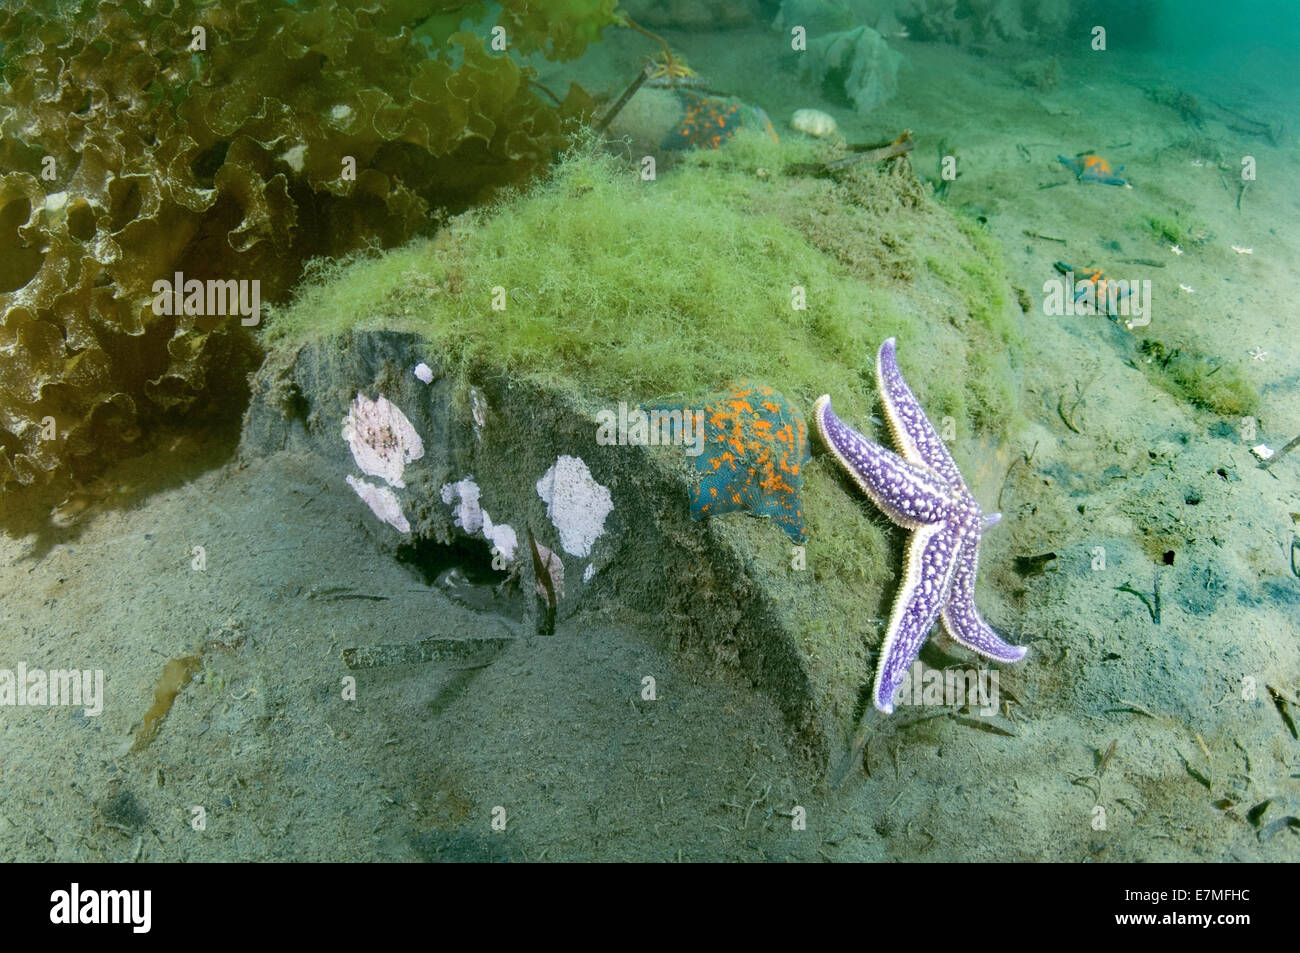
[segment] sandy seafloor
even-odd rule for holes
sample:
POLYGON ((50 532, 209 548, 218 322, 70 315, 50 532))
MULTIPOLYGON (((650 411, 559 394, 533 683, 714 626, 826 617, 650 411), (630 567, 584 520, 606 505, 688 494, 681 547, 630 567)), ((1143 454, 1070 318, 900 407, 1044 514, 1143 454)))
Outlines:
MULTIPOLYGON (((1300 431, 1295 268, 1300 259, 1300 117, 1284 89, 1220 83, 1121 55, 1061 60, 1062 84, 1047 92, 1025 89, 1006 60, 902 41, 911 64, 898 97, 867 119, 830 105, 778 69, 754 70, 775 41, 770 32, 669 37, 716 85, 764 106, 779 127, 796 106, 828 107, 852 141, 877 141, 914 129, 918 173, 933 176, 936 143, 946 137, 962 163, 948 203, 972 206, 1003 245, 1012 279, 1035 297, 1025 336, 1022 451, 1033 455, 1003 489, 1003 523, 984 539, 980 601, 988 617, 1032 646, 1025 664, 1001 671, 1003 698, 1014 699, 998 733, 917 711, 870 717, 866 759, 837 784, 813 778, 785 752, 785 727, 772 703, 743 684, 709 682, 615 614, 578 613, 548 638, 527 638, 485 668, 450 670, 429 663, 360 672, 357 702, 340 700, 341 649, 370 640, 417 639, 447 598, 402 565, 373 557, 347 488, 325 487, 308 459, 284 455, 237 468, 232 436, 181 437, 109 474, 107 503, 68 529, 0 541, 0 659, 105 669, 108 701, 99 719, 66 709, 0 709, 0 858, 7 860, 1300 860, 1300 838, 1285 818, 1300 815, 1300 744, 1281 712, 1300 718, 1300 584, 1288 562, 1300 512, 1300 452, 1264 472, 1248 451, 1253 442, 1279 447, 1300 431), (1154 317, 1220 360, 1240 365, 1263 393, 1257 436, 1173 398, 1127 362, 1101 317, 1043 317, 1038 301, 1054 260, 1109 262, 1123 257, 1157 260, 1154 317), (1163 80, 1237 104, 1286 128, 1278 146, 1211 124, 1195 130, 1141 91, 1163 80), (202 651, 202 664, 149 745, 131 750, 166 660, 202 651), (1125 226, 1147 208, 1181 210, 1213 236, 1179 254, 1125 226), (1126 165, 1134 190, 1060 182, 1056 155, 1092 148, 1126 165), (1057 559, 1017 591, 990 586, 988 565, 1052 551, 1057 559), (1243 154, 1256 155, 1260 171, 1239 212, 1219 176, 1243 154), (1149 593, 1159 573, 1163 608, 1158 626, 1122 583, 1149 593), (1076 385, 1088 385, 1067 429, 1056 411, 1063 392, 1073 406, 1076 385), (657 677, 658 701, 639 699, 642 675, 657 677), (206 572, 191 569, 193 545, 207 549, 206 572), (791 829, 794 806, 807 810, 807 830, 791 829), (1091 570, 1097 546, 1107 549, 1106 571, 1091 570), (496 806, 506 809, 506 831, 490 826, 496 806), (190 825, 197 806, 206 810, 206 830, 190 825)), ((635 64, 644 43, 623 35, 569 72, 614 87, 610 63, 635 64)), ((967 658, 927 647, 932 665, 967 658)))

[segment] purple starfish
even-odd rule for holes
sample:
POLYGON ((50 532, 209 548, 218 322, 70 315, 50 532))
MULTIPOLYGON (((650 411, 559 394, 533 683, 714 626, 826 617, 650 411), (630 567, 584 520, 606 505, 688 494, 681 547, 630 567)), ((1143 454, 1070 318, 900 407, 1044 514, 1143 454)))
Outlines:
POLYGON ((937 616, 953 639, 981 655, 1004 663, 1021 660, 1027 648, 1008 644, 981 618, 974 599, 979 547, 982 532, 1000 519, 1000 514, 984 516, 948 451, 900 373, 895 357, 895 341, 892 337, 881 345, 875 371, 890 429, 902 456, 870 441, 839 419, 832 411, 828 394, 815 404, 814 417, 819 436, 856 483, 895 524, 913 531, 907 550, 902 585, 897 594, 880 654, 873 695, 875 706, 885 714, 892 714, 894 697, 937 616))

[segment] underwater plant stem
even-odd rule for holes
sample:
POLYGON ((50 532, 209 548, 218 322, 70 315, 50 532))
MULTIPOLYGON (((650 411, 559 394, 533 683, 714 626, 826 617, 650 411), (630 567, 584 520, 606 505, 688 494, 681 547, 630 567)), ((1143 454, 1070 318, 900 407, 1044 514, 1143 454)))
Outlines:
POLYGON ((1148 599, 1144 594, 1134 589, 1129 582, 1114 588, 1118 591, 1124 592, 1135 596, 1142 602, 1147 609, 1154 624, 1160 624, 1160 604, 1158 583, 1159 577, 1157 572, 1153 593, 1153 601, 1148 599))
MULTIPOLYGON (((1082 431, 1075 425, 1063 407, 1064 394, 1062 393, 1058 398, 1057 412, 1059 417, 1072 432, 1081 435, 1082 431)), ((1079 405, 1076 401, 1075 408, 1079 405)))
POLYGON ((623 12, 623 21, 625 25, 651 39, 660 45, 664 52, 666 65, 671 66, 673 62, 673 58, 669 47, 665 40, 657 34, 644 28, 638 24, 629 16, 623 12))
POLYGON ((1300 445, 1300 434, 1281 448, 1273 457, 1260 463, 1260 469, 1268 469, 1277 462, 1284 456, 1300 445))
POLYGON ((464 667, 481 667, 517 640, 512 637, 444 635, 426 638, 417 642, 385 644, 348 648, 343 651, 343 661, 347 668, 353 670, 429 662, 453 662, 464 663, 464 667))
POLYGON ((594 126, 596 132, 603 133, 618 114, 649 77, 651 67, 645 66, 620 97, 608 111, 594 126))
POLYGON ((562 106, 563 102, 558 96, 543 84, 535 80, 530 80, 529 83, 543 92, 554 101, 557 106, 562 106))
POLYGON ((900 136, 890 143, 865 150, 826 164, 826 170, 838 170, 862 162, 879 161, 903 155, 915 148, 915 143, 910 130, 905 130, 900 136))
POLYGON ((872 147, 855 146, 850 148, 858 150, 848 156, 830 162, 800 163, 787 166, 784 171, 788 174, 809 174, 817 176, 825 176, 863 162, 882 161, 892 158, 903 156, 915 148, 915 143, 910 130, 905 130, 899 137, 889 143, 872 147))

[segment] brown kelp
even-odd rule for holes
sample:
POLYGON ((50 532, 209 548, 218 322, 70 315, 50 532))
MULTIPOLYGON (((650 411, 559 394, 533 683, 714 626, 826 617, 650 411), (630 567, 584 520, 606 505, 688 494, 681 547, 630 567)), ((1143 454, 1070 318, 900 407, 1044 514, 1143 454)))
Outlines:
POLYGON ((564 141, 564 120, 591 104, 576 86, 559 105, 539 97, 515 51, 573 58, 615 21, 614 0, 566 0, 557 4, 506 0, 496 21, 461 32, 462 16, 483 13, 482 5, 431 0, 374 4, 364 0, 162 0, 29 5, 5 0, 0 13, 0 488, 64 488, 93 474, 161 419, 213 405, 239 409, 246 370, 258 351, 250 329, 257 317, 212 308, 212 285, 257 281, 261 303, 283 299, 309 259, 399 243, 429 227, 437 209, 463 210, 525 180, 549 163, 564 141), (175 309, 154 284, 175 279, 183 287, 196 280, 209 290, 175 309))

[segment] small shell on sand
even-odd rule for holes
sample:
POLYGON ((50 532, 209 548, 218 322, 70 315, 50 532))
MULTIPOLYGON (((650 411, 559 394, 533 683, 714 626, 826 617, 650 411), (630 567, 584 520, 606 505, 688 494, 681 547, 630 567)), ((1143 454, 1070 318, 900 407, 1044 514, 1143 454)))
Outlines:
POLYGON ((820 138, 830 136, 837 132, 837 125, 833 117, 822 111, 808 108, 804 108, 795 111, 790 121, 792 128, 811 136, 820 138))

